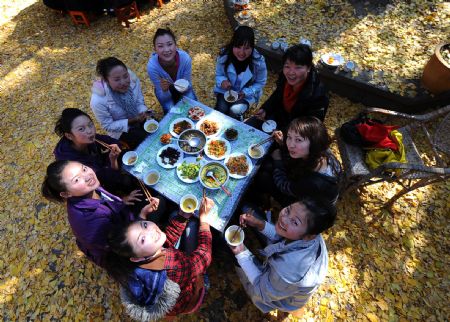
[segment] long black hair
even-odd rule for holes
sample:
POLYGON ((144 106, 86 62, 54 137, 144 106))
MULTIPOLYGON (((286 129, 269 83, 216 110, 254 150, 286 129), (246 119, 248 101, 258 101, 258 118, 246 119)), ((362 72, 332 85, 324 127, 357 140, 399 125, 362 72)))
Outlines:
POLYGON ((98 60, 96 68, 97 75, 101 77, 102 79, 106 81, 108 77, 110 72, 113 68, 117 66, 121 66, 125 68, 127 71, 127 67, 122 61, 115 57, 109 57, 98 60))
POLYGON ((247 66, 253 66, 253 53, 255 46, 255 37, 254 32, 252 28, 247 26, 239 26, 234 32, 231 41, 223 48, 221 52, 221 56, 227 55, 227 59, 225 63, 225 73, 228 67, 232 62, 235 66, 238 65, 244 65, 245 70, 247 66), (252 54, 243 62, 239 62, 233 54, 233 47, 239 47, 245 45, 249 45, 252 49, 252 54))
POLYGON ((65 168, 70 161, 64 160, 55 161, 50 164, 47 168, 46 175, 42 184, 41 188, 41 192, 43 196, 47 199, 51 201, 61 202, 65 199, 59 194, 66 191, 66 187, 62 180, 62 173, 65 168))
POLYGON ((175 35, 170 28, 165 28, 167 29, 162 28, 158 28, 155 33, 155 34, 153 38, 153 44, 155 47, 156 41, 156 39, 161 36, 168 35, 172 38, 176 46, 176 39, 175 35))
POLYGON ((89 118, 92 122, 92 118, 86 113, 76 108, 67 108, 62 111, 61 115, 57 121, 55 126, 54 131, 58 136, 62 137, 66 133, 71 133, 72 125, 72 121, 73 123, 74 119, 80 116, 85 116, 89 118))
POLYGON ((319 234, 333 226, 337 215, 337 211, 335 206, 332 203, 325 199, 317 196, 314 197, 310 196, 307 196, 299 198, 299 202, 303 204, 307 210, 306 217, 307 225, 307 229, 306 233, 310 235, 315 235, 319 234))

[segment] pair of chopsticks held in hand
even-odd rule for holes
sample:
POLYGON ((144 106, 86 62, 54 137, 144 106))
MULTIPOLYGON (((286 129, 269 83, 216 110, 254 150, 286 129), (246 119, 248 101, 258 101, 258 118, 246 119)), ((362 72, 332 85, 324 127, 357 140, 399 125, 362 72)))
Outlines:
MULTIPOLYGON (((239 227, 234 233, 230 239, 231 242, 234 242, 236 238, 237 237, 241 234, 239 233, 247 226, 243 223, 241 223, 240 222, 239 227)), ((253 209, 251 209, 245 213, 247 214, 245 215, 249 215, 249 216, 253 215, 254 212, 253 209)))

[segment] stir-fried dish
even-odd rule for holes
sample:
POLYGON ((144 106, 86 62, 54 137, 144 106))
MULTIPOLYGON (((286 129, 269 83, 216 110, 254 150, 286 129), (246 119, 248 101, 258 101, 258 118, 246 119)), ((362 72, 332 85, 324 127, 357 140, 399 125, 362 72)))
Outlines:
POLYGON ((209 154, 218 158, 224 156, 227 150, 227 147, 225 141, 219 140, 213 140, 211 141, 210 141, 207 147, 208 152, 209 154))
POLYGON ((173 132, 179 135, 180 134, 185 130, 193 128, 192 127, 192 126, 188 121, 184 120, 179 122, 178 122, 174 124, 173 128, 173 132))
POLYGON ((188 111, 188 117, 193 120, 196 121, 200 120, 205 114, 205 112, 202 108, 198 106, 193 106, 195 107, 191 107, 188 111))
POLYGON ((212 135, 217 133, 219 129, 217 122, 209 120, 205 120, 200 126, 200 130, 207 136, 212 135))
POLYGON ((247 158, 243 155, 238 155, 240 156, 236 156, 230 157, 226 164, 227 168, 229 169, 230 173, 239 175, 243 176, 247 175, 248 170, 249 166, 247 162, 247 158))

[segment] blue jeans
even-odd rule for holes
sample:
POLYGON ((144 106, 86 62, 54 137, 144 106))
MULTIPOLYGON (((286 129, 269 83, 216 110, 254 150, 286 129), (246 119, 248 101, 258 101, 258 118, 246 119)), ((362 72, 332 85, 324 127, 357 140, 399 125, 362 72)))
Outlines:
MULTIPOLYGON (((175 248, 182 250, 188 255, 196 249, 198 245, 198 240, 199 220, 193 216, 189 220, 180 238, 176 243, 175 248)), ((178 216, 178 210, 171 213, 169 217, 171 219, 178 216)))
POLYGON ((224 99, 224 95, 219 93, 217 96, 216 106, 215 109, 231 117, 241 121, 243 120, 243 114, 247 111, 249 107, 249 103, 245 100, 241 99, 233 103, 229 103, 224 99))

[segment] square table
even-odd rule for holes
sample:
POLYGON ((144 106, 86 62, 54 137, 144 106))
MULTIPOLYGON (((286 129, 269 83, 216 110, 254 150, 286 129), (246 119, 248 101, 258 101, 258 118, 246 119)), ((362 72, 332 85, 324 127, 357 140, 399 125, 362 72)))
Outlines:
MULTIPOLYGON (((151 169, 157 169, 160 174, 160 180, 153 188, 165 197, 178 204, 183 196, 187 194, 193 194, 201 201, 203 188, 200 181, 193 183, 186 183, 180 180, 176 173, 176 168, 166 169, 160 166, 156 161, 157 153, 163 145, 160 141, 161 134, 168 133, 170 125, 176 118, 187 117, 189 108, 198 106, 205 110, 205 117, 212 117, 220 121, 221 129, 215 137, 219 137, 223 135, 226 129, 232 127, 238 131, 238 139, 230 142, 231 148, 231 153, 236 152, 247 154, 248 147, 269 137, 270 135, 221 113, 201 103, 184 96, 159 123, 159 129, 154 133, 149 135, 137 148, 138 160, 134 166, 128 166, 124 165, 124 169, 139 179, 143 179, 143 175, 151 169)), ((216 206, 209 212, 208 221, 213 228, 223 232, 234 212, 240 200, 258 169, 263 158, 258 160, 252 159, 253 167, 252 172, 242 179, 229 178, 225 186, 233 194, 230 198, 220 189, 215 190, 207 189, 207 196, 215 201, 216 206)), ((266 154, 272 142, 269 142, 263 145, 266 154)), ((204 156, 205 161, 213 161, 205 155, 204 156)), ((184 154, 185 157, 193 155, 184 154)))

